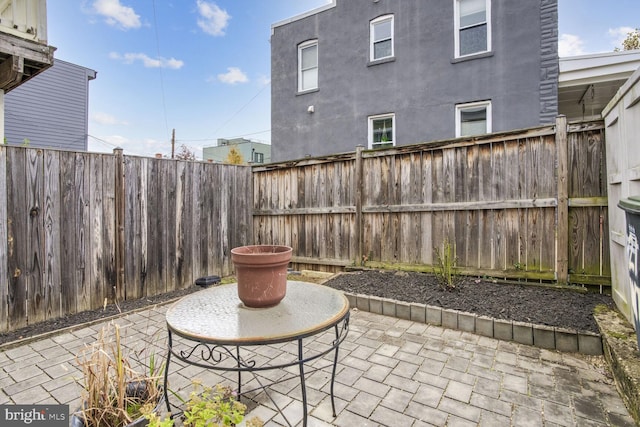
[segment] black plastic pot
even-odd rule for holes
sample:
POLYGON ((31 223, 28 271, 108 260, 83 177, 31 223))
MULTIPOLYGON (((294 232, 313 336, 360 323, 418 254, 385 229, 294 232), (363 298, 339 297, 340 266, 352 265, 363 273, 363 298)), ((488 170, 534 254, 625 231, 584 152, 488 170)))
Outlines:
POLYGON ((202 287, 206 288, 212 285, 220 283, 221 279, 220 276, 214 275, 210 276, 203 277, 196 279, 195 284, 202 287))
MULTIPOLYGON (((149 391, 148 391, 146 382, 140 381, 142 382, 132 382, 127 384, 126 389, 127 396, 131 398, 138 398, 142 401, 148 400, 149 391)), ((85 420, 80 408, 71 415, 70 426, 73 427, 86 427, 85 420)), ((145 417, 141 417, 126 425, 126 427, 145 427, 148 425, 148 421, 145 417)), ((161 413, 166 406, 163 394, 161 394, 154 410, 155 413, 161 413)))

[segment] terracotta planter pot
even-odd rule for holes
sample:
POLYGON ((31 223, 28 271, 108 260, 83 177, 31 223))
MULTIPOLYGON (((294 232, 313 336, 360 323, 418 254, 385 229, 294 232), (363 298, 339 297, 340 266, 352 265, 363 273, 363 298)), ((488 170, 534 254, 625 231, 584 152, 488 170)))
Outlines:
POLYGON ((286 296, 287 276, 287 268, 292 256, 292 248, 287 246, 271 245, 254 245, 239 247, 232 249, 231 253, 238 284, 238 297, 247 307, 262 308, 276 305, 286 296))

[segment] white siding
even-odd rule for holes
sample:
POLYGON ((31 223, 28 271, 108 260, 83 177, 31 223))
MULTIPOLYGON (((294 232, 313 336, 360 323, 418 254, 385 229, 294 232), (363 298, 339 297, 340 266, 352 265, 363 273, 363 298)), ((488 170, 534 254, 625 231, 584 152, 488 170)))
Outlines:
POLYGON ((640 195, 640 152, 638 148, 638 136, 640 132, 640 69, 638 69, 618 91, 602 113, 605 123, 609 223, 610 229, 610 250, 612 285, 612 295, 620 312, 638 329, 640 323, 638 302, 640 294, 637 284, 632 284, 630 280, 630 260, 627 256, 628 231, 625 212, 617 206, 621 199, 640 195))

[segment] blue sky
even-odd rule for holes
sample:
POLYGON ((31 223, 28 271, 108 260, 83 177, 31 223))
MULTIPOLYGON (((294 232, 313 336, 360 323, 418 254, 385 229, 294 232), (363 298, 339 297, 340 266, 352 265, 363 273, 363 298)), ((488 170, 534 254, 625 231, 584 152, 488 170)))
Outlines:
MULTIPOLYGON (((217 138, 243 137, 257 141, 270 142, 270 34, 271 24, 326 4, 328 0, 51 0, 47 2, 49 44, 57 47, 56 58, 97 70, 97 79, 90 83, 89 150, 111 152, 117 145, 130 155, 152 156, 156 153, 169 154, 172 128, 176 130, 177 148, 184 144, 200 158, 204 146, 214 146, 217 138)), ((640 25, 640 0, 559 0, 560 56, 578 55, 609 51, 620 44, 627 32, 640 25)))

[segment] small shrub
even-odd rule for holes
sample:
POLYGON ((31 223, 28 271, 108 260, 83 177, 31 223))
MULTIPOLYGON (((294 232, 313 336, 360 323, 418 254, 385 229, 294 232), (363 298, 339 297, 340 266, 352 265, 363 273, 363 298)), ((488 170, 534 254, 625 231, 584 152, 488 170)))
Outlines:
MULTIPOLYGON (((243 422, 246 406, 236 399, 236 395, 230 387, 218 384, 214 387, 203 386, 198 382, 194 380, 194 390, 190 393, 189 398, 185 403, 186 408, 181 418, 182 424, 186 427, 201 427, 208 426, 215 427, 234 426, 243 422)), ((156 414, 150 411, 154 408, 148 407, 145 416, 149 422, 149 427, 174 427, 174 420, 168 418, 162 419, 156 414)), ((247 427, 262 427, 263 423, 259 418, 254 417, 246 422, 247 427)))

